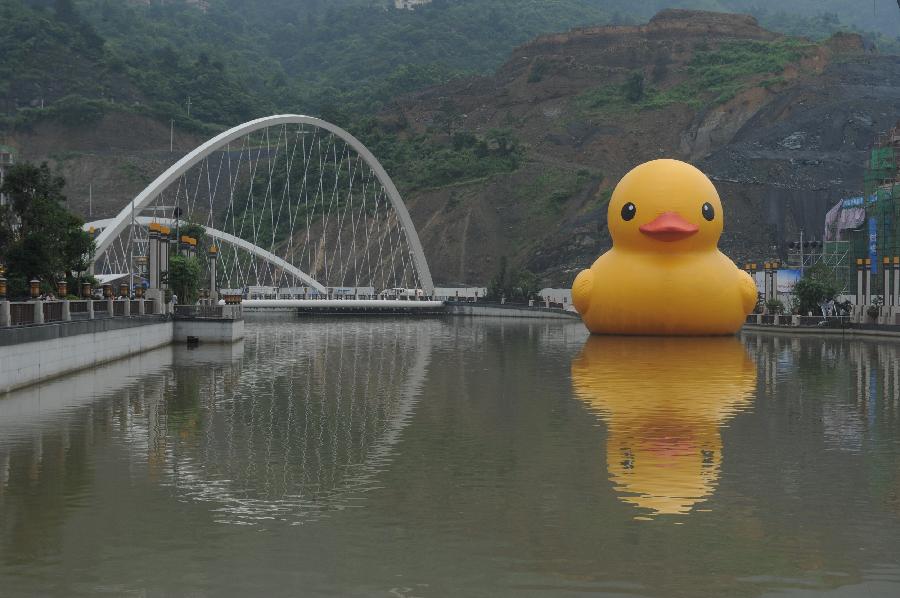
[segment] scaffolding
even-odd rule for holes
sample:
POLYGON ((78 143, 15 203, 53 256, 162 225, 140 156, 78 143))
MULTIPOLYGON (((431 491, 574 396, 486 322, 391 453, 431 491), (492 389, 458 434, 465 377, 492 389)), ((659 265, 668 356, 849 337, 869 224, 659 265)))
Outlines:
POLYGON ((896 127, 877 137, 865 166, 863 203, 865 211, 865 220, 859 228, 848 230, 847 241, 836 241, 831 244, 832 261, 839 264, 845 274, 842 279, 848 282, 847 290, 852 294, 856 292, 857 280, 849 274, 859 259, 870 259, 873 276, 871 294, 884 296, 883 277, 879 275, 884 264, 894 264, 900 255, 900 122, 896 127), (843 253, 843 260, 837 259, 843 253))

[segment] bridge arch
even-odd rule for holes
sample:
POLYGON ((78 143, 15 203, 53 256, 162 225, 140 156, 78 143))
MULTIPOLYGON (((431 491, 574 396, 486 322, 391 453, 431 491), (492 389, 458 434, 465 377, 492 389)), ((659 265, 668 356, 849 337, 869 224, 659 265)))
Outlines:
MULTIPOLYGON (((340 139, 355 151, 372 171, 381 185, 403 231, 416 274, 425 294, 433 295, 434 285, 421 243, 406 207, 395 185, 377 158, 356 138, 345 130, 329 122, 310 116, 288 114, 264 117, 239 125, 216 136, 191 151, 161 174, 144 189, 113 218, 106 220, 106 225, 96 239, 95 260, 104 254, 131 223, 134 215, 149 207, 169 185, 179 180, 185 173, 215 152, 227 147, 232 142, 261 129, 283 125, 308 125, 327 131, 340 139)), ((283 268, 286 264, 292 267, 291 273, 318 289, 324 285, 291 264, 260 247, 256 247, 251 253, 283 268)), ((247 245, 254 245, 241 239, 241 248, 250 251, 247 245)), ((229 233, 208 228, 212 232, 224 235, 229 233)), ((232 241, 219 236, 221 240, 228 242, 232 241)), ((163 219, 153 218, 157 222, 163 219)))

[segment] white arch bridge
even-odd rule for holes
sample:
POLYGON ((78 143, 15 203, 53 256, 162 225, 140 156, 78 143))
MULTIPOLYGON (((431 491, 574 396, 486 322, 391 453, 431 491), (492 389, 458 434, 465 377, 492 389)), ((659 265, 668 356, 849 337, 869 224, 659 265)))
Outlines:
POLYGON ((252 286, 309 287, 323 293, 330 287, 374 288, 376 293, 388 289, 419 289, 424 296, 433 296, 434 285, 419 238, 397 188, 379 161, 359 140, 341 128, 320 119, 299 115, 277 115, 250 121, 219 134, 181 158, 142 191, 113 218, 86 223, 85 228, 97 231, 94 269, 97 274, 123 274, 139 271, 137 258, 148 254, 148 224, 155 222, 172 228, 202 226, 201 250, 214 243, 219 247, 218 286, 232 288, 252 286))

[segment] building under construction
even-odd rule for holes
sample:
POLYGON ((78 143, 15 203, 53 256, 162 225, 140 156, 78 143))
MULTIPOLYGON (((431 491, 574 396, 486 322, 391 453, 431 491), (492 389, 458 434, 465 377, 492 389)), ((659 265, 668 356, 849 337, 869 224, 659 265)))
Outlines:
POLYGON ((842 200, 831 209, 826 217, 825 240, 822 261, 833 268, 847 294, 857 294, 858 269, 871 271, 871 287, 867 295, 884 295, 884 278, 881 274, 886 264, 892 270, 900 268, 900 122, 896 127, 877 138, 865 166, 864 187, 862 196, 842 200))

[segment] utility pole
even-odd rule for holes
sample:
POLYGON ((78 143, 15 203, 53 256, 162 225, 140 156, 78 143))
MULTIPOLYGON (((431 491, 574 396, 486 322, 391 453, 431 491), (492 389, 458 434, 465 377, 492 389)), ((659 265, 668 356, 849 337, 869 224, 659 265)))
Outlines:
POLYGON ((89 217, 92 217, 92 183, 90 183, 89 186, 89 217))
POLYGON ((187 116, 190 117, 191 100, 190 96, 188 96, 187 101, 187 116))
POLYGON ((170 153, 173 152, 174 129, 174 119, 170 120, 170 153))

